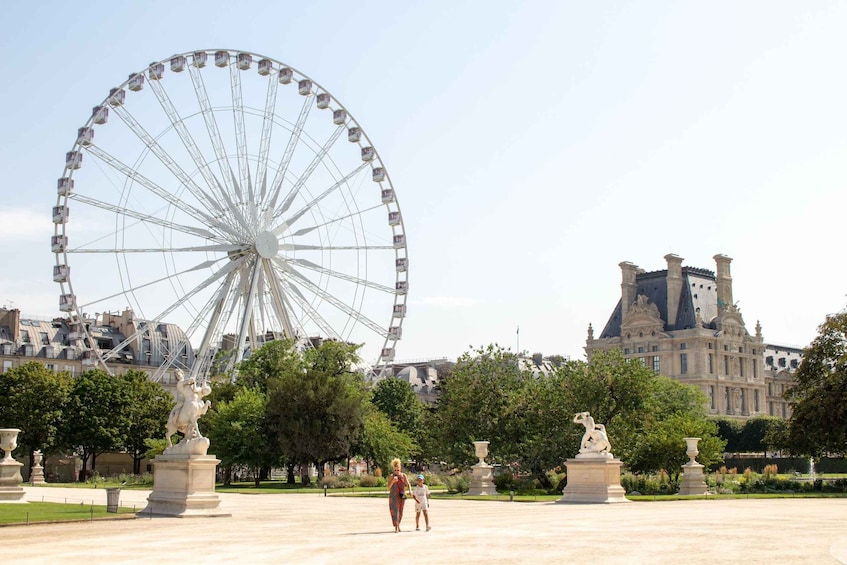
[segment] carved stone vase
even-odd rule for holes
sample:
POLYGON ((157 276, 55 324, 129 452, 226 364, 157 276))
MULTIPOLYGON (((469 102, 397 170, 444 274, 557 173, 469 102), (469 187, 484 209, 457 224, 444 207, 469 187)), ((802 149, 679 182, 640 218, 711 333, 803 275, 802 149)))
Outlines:
POLYGON ((21 486, 22 478, 20 471, 23 464, 15 460, 12 456, 12 452, 17 446, 17 437, 21 430, 12 428, 4 428, 0 430, 0 447, 5 453, 5 457, 0 460, 0 502, 6 503, 11 502, 25 502, 23 499, 25 492, 21 486))
POLYGON ((691 460, 682 466, 683 473, 680 485, 679 495, 704 495, 708 493, 708 487, 705 482, 704 467, 696 461, 695 457, 699 454, 698 443, 701 438, 687 437, 689 438, 683 438, 686 443, 686 453, 691 460))
POLYGON ((0 447, 5 453, 4 461, 13 461, 12 452, 17 448, 17 439, 20 429, 8 428, 0 429, 0 447))
POLYGON ((496 494, 496 488, 493 482, 493 467, 485 462, 485 458, 488 454, 489 441, 473 441, 475 454, 479 462, 472 466, 472 477, 469 486, 468 495, 491 495, 496 494))

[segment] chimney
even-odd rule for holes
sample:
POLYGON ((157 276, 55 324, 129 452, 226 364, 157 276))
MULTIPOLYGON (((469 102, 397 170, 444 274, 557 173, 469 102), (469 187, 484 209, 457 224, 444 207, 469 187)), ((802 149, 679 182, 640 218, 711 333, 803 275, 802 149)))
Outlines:
POLYGON ((733 259, 722 254, 718 254, 713 257, 716 262, 716 287, 719 310, 729 306, 733 305, 732 280, 730 273, 730 264, 733 259))
POLYGON ((672 328, 676 327, 676 323, 681 292, 683 283, 681 272, 683 258, 673 254, 668 254, 663 257, 667 263, 667 327, 672 328))
POLYGON ((637 292, 636 275, 640 270, 638 266, 628 261, 624 261, 619 264, 622 271, 622 281, 621 285, 622 291, 622 298, 621 302, 622 308, 622 318, 627 314, 630 307, 635 301, 637 296, 637 292))

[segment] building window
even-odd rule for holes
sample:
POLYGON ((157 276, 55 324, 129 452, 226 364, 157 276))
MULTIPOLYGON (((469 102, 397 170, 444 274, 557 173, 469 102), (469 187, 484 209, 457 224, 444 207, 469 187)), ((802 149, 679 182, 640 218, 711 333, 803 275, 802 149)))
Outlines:
POLYGON ((3 374, 12 368, 12 361, 8 360, 4 360, 3 363, 3 374))
POLYGON ((758 413, 760 409, 760 403, 759 390, 755 390, 754 393, 754 411, 758 413))
POLYGON ((680 345, 680 349, 682 350, 686 350, 687 348, 687 344, 685 343, 681 343, 680 345))
POLYGON ((752 365, 753 371, 753 377, 756 378, 758 377, 758 359, 754 358, 753 361, 752 365))
POLYGON ((21 336, 23 344, 24 343, 30 343, 31 341, 30 336, 28 331, 23 331, 25 332, 21 332, 21 336))
POLYGON ((687 354, 685 353, 681 353, 680 356, 680 373, 683 374, 687 374, 688 370, 687 359, 687 354))
POLYGON ((708 349, 713 349, 713 345, 712 343, 708 343, 708 345, 707 343, 708 349))
POLYGON ((46 332, 40 332, 41 342, 44 345, 49 345, 50 342, 48 333, 46 332))
POLYGON ((625 355, 629 355, 630 353, 630 349, 628 348, 624 348, 624 353, 625 355))
POLYGON ((658 356, 653 356, 652 361, 653 369, 654 373, 658 374, 660 371, 660 357, 658 356))
POLYGON ((638 347, 637 350, 638 353, 643 353, 645 352, 645 348, 642 346, 640 347, 638 347))
POLYGON ((46 368, 54 373, 58 371, 57 366, 54 364, 46 364, 46 368))
POLYGON ((739 358, 739 375, 740 377, 744 377, 744 360, 743 358, 739 358))
POLYGON ((725 375, 729 376, 730 373, 729 368, 729 356, 724 356, 724 369, 725 375))
POLYGON ((729 350, 729 346, 726 344, 724 344, 723 347, 724 351, 728 351, 729 350))
POLYGON ((709 352, 708 357, 708 369, 710 374, 714 374, 714 363, 713 354, 709 352))
POLYGON ((659 346, 655 345, 654 344, 651 348, 651 351, 654 352, 658 352, 659 350, 659 346))
POLYGON ((68 373, 71 377, 73 377, 75 372, 75 367, 72 365, 65 365, 64 367, 64 371, 68 373))
POLYGON ((709 386, 710 407, 713 411, 714 410, 716 406, 715 397, 715 388, 714 384, 709 386))

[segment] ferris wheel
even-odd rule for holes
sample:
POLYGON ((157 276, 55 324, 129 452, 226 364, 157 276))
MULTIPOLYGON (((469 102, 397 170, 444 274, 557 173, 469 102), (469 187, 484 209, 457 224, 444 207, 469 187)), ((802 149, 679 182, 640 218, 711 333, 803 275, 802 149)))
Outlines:
POLYGON ((374 368, 393 360, 406 311, 408 260, 403 218, 388 172, 372 142, 344 106, 323 87, 291 66, 254 53, 227 50, 204 50, 175 55, 132 74, 95 107, 66 157, 53 216, 54 280, 61 285, 60 310, 71 315, 71 342, 92 362, 145 364, 144 353, 155 330, 165 324, 179 326, 181 333, 158 339, 165 353, 157 376, 172 366, 190 370, 193 376, 205 375, 215 357, 223 357, 229 369, 264 342, 284 336, 304 344, 329 339, 361 344, 360 358, 374 368), (112 312, 132 312, 120 319, 122 339, 108 340, 97 318, 112 312))

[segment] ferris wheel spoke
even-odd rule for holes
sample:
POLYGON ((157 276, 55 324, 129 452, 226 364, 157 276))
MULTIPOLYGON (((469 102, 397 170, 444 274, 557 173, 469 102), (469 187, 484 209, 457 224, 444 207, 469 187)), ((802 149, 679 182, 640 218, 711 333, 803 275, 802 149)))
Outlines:
POLYGON ((233 113, 237 158, 240 182, 240 189, 237 193, 238 200, 243 203, 245 194, 249 203, 253 203, 254 199, 247 156, 247 145, 244 116, 244 110, 240 71, 237 65, 230 65, 230 76, 233 105, 232 109, 233 113))
POLYGON ((223 188, 218 185, 223 191, 223 196, 230 208, 235 207, 230 195, 237 194, 236 188, 228 185, 235 176, 231 169, 209 98, 200 70, 194 66, 190 66, 189 71, 208 135, 212 143, 214 152, 220 169, 221 178, 224 184, 223 188))
POLYGON ((311 93, 305 97, 296 123, 291 133, 282 158, 277 168, 272 185, 271 196, 268 207, 269 212, 274 210, 292 157, 301 135, 312 106, 311 102, 313 97, 311 93))
POLYGON ((297 237, 305 235, 316 229, 326 227, 334 223, 340 222, 357 216, 361 216, 368 212, 375 210, 384 206, 383 204, 378 204, 371 207, 356 211, 350 214, 333 218, 323 223, 300 229, 292 234, 295 237, 297 237))
POLYGON ((263 203, 266 196, 268 156, 272 134, 273 122, 279 82, 271 77, 269 77, 263 119, 262 131, 260 141, 259 153, 255 178, 257 185, 261 185, 261 191, 259 197, 259 201, 263 203))
POLYGON ((297 287, 292 285, 287 285, 289 289, 289 294, 292 300, 297 303, 307 317, 311 320, 324 332, 326 336, 343 342, 343 338, 340 335, 309 302, 303 295, 297 287))
POLYGON ((362 164, 331 186, 307 204, 292 216, 287 219, 274 229, 275 235, 280 235, 287 230, 298 220, 312 208, 347 182, 368 166, 367 162, 362 164))
POLYGON ((165 253, 188 252, 243 252, 247 247, 243 244, 214 244, 205 246, 185 247, 177 248, 173 247, 169 248, 165 247, 153 248, 133 248, 127 249, 103 248, 99 249, 91 248, 73 248, 67 249, 67 253, 72 254, 120 254, 143 253, 165 253))
POLYGON ((286 307, 285 293, 283 291, 281 283, 281 277, 277 276, 273 262, 267 261, 262 264, 266 272, 266 279, 272 300, 272 307, 281 323, 286 336, 290 338, 294 337, 295 333, 289 313, 290 309, 286 307))
POLYGON ((361 323, 383 337, 387 337, 388 333, 386 329, 380 326, 361 313, 336 298, 317 285, 307 277, 300 273, 289 265, 282 266, 284 271, 299 281, 302 286, 311 292, 329 303, 349 317, 361 323))
POLYGON ((183 145, 188 152, 210 189, 214 191, 217 187, 217 182, 207 163, 203 157, 192 136, 168 95, 166 90, 160 80, 150 81, 151 88, 160 104, 181 140, 183 145))
MULTIPOLYGON (((220 320, 234 279, 237 272, 233 270, 229 272, 217 292, 207 303, 204 310, 211 310, 211 315, 208 321, 200 346, 196 355, 196 359, 202 360, 206 360, 216 333, 219 327, 220 320)), ((197 316, 192 325, 190 333, 187 330, 187 335, 192 335, 198 328, 204 316, 197 316)), ((196 377, 200 369, 200 363, 195 363, 195 367, 192 368, 192 376, 196 377)))
POLYGON ((215 235, 206 229, 179 224, 165 220, 128 208, 107 203, 75 193, 68 197, 75 201, 83 203, 124 216, 136 219, 143 223, 157 225, 175 231, 200 237, 206 239, 214 239, 215 235))
POLYGON ((231 235, 238 235, 235 231, 211 216, 175 196, 137 171, 102 149, 92 144, 87 147, 88 152, 128 178, 138 183, 163 200, 191 216, 200 223, 218 228, 231 235))
MULTIPOLYGON (((324 159, 327 153, 332 146, 338 139, 343 131, 345 131, 346 126, 340 124, 330 137, 324 144, 321 149, 315 156, 312 161, 306 169, 299 177, 279 209, 274 214, 274 218, 283 214, 288 210, 301 189, 306 183, 316 168, 324 159)), ((367 166, 367 161, 362 165, 367 166)))
POLYGON ((291 251, 306 251, 310 250, 327 251, 348 251, 346 250, 359 251, 386 250, 395 250, 396 248, 392 245, 377 246, 373 245, 343 246, 321 245, 296 244, 284 244, 280 245, 280 250, 291 251))
POLYGON ((203 269, 210 268, 216 263, 224 259, 224 258, 217 260, 211 260, 200 263, 190 268, 174 273, 169 274, 165 276, 121 291, 108 296, 102 297, 90 303, 80 305, 83 307, 90 307, 101 302, 105 302, 123 295, 127 293, 131 293, 142 290, 167 281, 172 280, 188 273, 203 269))
POLYGON ((115 107, 115 112, 129 128, 154 154, 183 185, 199 200, 203 202, 211 209, 217 210, 220 214, 224 212, 215 196, 209 194, 196 184, 189 176, 170 156, 161 146, 138 122, 125 106, 121 105, 115 107))
MULTIPOLYGON (((184 296, 182 297, 149 322, 151 324, 158 324, 171 313, 186 302, 190 298, 212 284, 222 276, 236 269, 236 265, 229 265, 217 272, 184 296)), ((120 351, 133 341, 143 334, 143 330, 139 329, 116 347, 112 348, 112 351, 120 351)), ((95 302, 84 306, 92 306, 95 302)))
MULTIPOLYGON (((180 273, 170 274, 153 281, 129 288, 124 289, 120 292, 112 295, 100 298, 90 302, 79 305, 81 309, 92 307, 100 303, 104 303, 113 298, 135 292, 159 283, 177 279, 180 274, 184 274, 204 268, 210 267, 217 261, 207 261, 186 269, 180 273)), ((184 295, 173 305, 163 313, 156 319, 161 319, 192 296, 206 288, 216 280, 238 267, 239 259, 228 263, 221 268, 195 287, 191 292, 184 295)))
POLYGON ((292 259, 290 262, 298 265, 312 271, 328 275, 335 278, 347 281, 383 292, 391 294, 396 294, 397 289, 377 283, 320 266, 306 259, 292 259))
POLYGON ((238 348, 236 352, 235 360, 236 364, 242 360, 244 348, 246 344, 251 320, 254 302, 257 293, 260 276, 262 269, 260 264, 262 260, 260 257, 256 257, 250 273, 249 284, 249 288, 244 295, 244 303, 237 340, 238 348))

